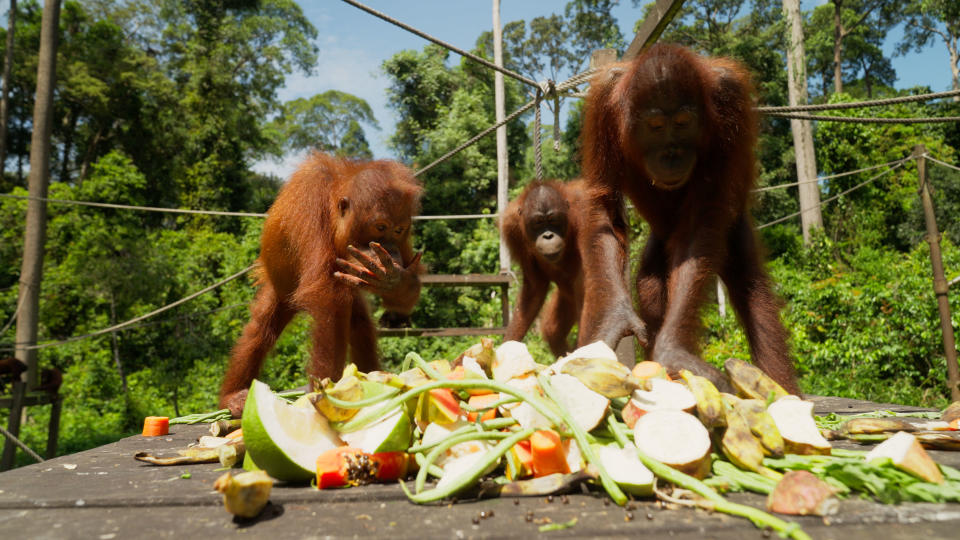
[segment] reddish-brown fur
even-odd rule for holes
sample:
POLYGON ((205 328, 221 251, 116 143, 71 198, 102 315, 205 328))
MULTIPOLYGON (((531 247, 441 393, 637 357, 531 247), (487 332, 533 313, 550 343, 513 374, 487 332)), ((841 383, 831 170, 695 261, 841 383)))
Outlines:
MULTIPOLYGON (((758 129, 750 78, 744 67, 728 59, 702 57, 678 46, 656 45, 632 61, 614 65, 595 77, 586 106, 583 133, 583 173, 600 201, 610 203, 625 195, 650 225, 650 235, 636 273, 641 322, 621 314, 630 300, 626 288, 590 286, 586 294, 581 334, 614 343, 620 337, 634 333, 646 347, 648 356, 672 369, 687 368, 725 384, 719 372, 698 358, 699 314, 712 275, 718 274, 727 286, 730 299, 745 328, 755 363, 790 391, 798 392, 793 365, 788 355, 787 334, 779 319, 779 304, 764 268, 748 205, 750 190, 755 186, 756 170, 754 151, 758 129), (668 189, 655 185, 646 165, 636 122, 649 103, 672 103, 694 103, 698 112, 699 138, 696 144, 696 163, 685 185, 668 189)), ((608 212, 598 212, 590 222, 593 228, 580 236, 586 264, 585 281, 591 284, 616 283, 616 264, 602 264, 611 257, 623 256, 609 234, 613 227, 608 212)))
POLYGON ((523 280, 518 299, 505 335, 505 340, 521 340, 544 305, 551 283, 556 284, 556 290, 550 300, 540 321, 541 332, 553 353, 559 356, 569 351, 568 336, 574 324, 579 322, 584 298, 582 259, 577 241, 582 220, 589 214, 584 207, 591 202, 582 180, 567 183, 553 182, 537 182, 530 185, 508 206, 501 224, 501 233, 514 260, 520 265, 523 280), (542 207, 567 215, 567 229, 560 233, 566 242, 560 259, 550 261, 539 252, 529 231, 530 220, 535 218, 528 204, 534 196, 542 207), (543 189, 559 194, 560 204, 541 196, 543 189))
POLYGON ((314 153, 295 171, 268 212, 261 239, 259 289, 251 306, 251 318, 235 346, 221 389, 220 404, 238 415, 242 408, 247 389, 262 367, 263 360, 293 315, 304 310, 313 318, 312 353, 306 370, 312 381, 327 377, 338 378, 343 371, 349 345, 351 359, 362 372, 378 369, 375 328, 360 290, 367 290, 380 295, 386 310, 408 315, 420 296, 419 255, 414 253, 410 241, 410 221, 418 212, 422 187, 405 166, 391 161, 355 161, 314 153), (348 246, 366 247, 373 241, 400 254, 399 266, 379 273, 363 268, 350 271, 348 259, 361 260, 356 251, 348 251, 348 246), (385 232, 375 229, 377 223, 388 223, 385 232), (396 234, 398 225, 403 227, 401 234, 396 234))

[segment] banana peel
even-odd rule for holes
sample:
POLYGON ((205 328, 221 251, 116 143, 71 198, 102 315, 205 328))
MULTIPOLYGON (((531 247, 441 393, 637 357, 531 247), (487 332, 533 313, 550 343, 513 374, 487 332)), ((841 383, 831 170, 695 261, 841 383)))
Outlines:
POLYGON ((343 376, 337 383, 333 384, 325 378, 318 392, 311 395, 311 400, 316 410, 331 422, 340 422, 352 419, 360 410, 356 408, 343 408, 332 405, 325 397, 329 396, 344 401, 358 401, 364 398, 364 391, 359 378, 353 374, 343 376))
POLYGON ((226 510, 238 517, 249 518, 257 517, 267 503, 272 489, 273 481, 265 471, 249 471, 234 475, 228 472, 218 478, 214 484, 214 489, 223 495, 223 500, 226 510))
POLYGON ((631 373, 629 368, 614 359, 604 358, 573 358, 563 364, 561 372, 575 377, 588 388, 608 398, 615 398, 629 396, 635 389, 648 389, 648 385, 631 373))
POLYGON ((134 455, 134 459, 155 465, 166 466, 203 463, 214 463, 220 461, 221 452, 228 452, 227 447, 235 451, 239 454, 238 459, 242 459, 245 448, 244 443, 242 438, 237 438, 221 445, 214 447, 193 446, 176 451, 180 455, 173 457, 158 457, 148 452, 139 452, 134 455))
POLYGON ((726 426, 726 419, 723 401, 718 390, 710 380, 684 369, 680 371, 680 375, 687 384, 696 401, 697 415, 702 423, 709 429, 726 426))
POLYGON ((765 401, 753 399, 746 399, 738 401, 734 408, 746 421, 752 433, 762 446, 764 455, 771 457, 782 457, 785 450, 785 443, 773 418, 767 411, 765 401))
POLYGON ((918 430, 918 427, 907 421, 897 418, 852 418, 843 423, 841 428, 841 432, 847 435, 858 435, 890 433, 902 431, 912 432, 918 430))
POLYGON ((726 372, 738 394, 747 398, 774 401, 789 394, 789 393, 757 367, 740 359, 730 358, 724 364, 726 372))
POLYGON ((756 472, 777 481, 782 475, 763 466, 762 462, 764 454, 762 445, 753 435, 746 419, 733 406, 727 406, 726 411, 727 426, 722 437, 720 445, 723 452, 731 462, 742 469, 756 472))

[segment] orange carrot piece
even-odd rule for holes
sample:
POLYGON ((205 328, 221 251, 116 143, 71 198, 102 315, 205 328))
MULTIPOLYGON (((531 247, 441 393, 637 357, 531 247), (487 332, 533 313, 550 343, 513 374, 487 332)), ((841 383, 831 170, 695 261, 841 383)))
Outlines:
POLYGON ((669 380, 671 380, 663 366, 657 362, 651 361, 643 361, 636 364, 632 370, 632 374, 641 380, 653 378, 663 378, 669 380))
POLYGON ((550 430, 538 430, 530 437, 534 476, 539 477, 555 473, 570 473, 561 441, 560 435, 556 431, 550 430))
POLYGON ((224 436, 225 438, 230 439, 239 438, 243 436, 242 431, 242 427, 241 429, 237 429, 231 432, 224 436))
MULTIPOLYGON (((487 394, 483 395, 475 395, 470 397, 467 404, 475 408, 480 408, 498 401, 500 398, 499 394, 487 394)), ((480 417, 480 421, 487 421, 495 418, 497 414, 497 408, 486 410, 480 417)), ((476 421, 478 414, 477 412, 468 412, 468 420, 472 422, 476 421)))
MULTIPOLYGON (((519 442, 512 446, 510 452, 516 460, 519 467, 514 473, 515 477, 508 479, 513 480, 517 480, 533 474, 533 458, 531 448, 531 443, 530 438, 519 442)), ((510 473, 508 470, 508 477, 510 473)))
POLYGON ((960 418, 957 418, 949 422, 950 431, 951 430, 960 430, 960 418))
POLYGON ((169 418, 165 416, 148 416, 145 417, 142 435, 145 436, 160 436, 169 434, 169 418))

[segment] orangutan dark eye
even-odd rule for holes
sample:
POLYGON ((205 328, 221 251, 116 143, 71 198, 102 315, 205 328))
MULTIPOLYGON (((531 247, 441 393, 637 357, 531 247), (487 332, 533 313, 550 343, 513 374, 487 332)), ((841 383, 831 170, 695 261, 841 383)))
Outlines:
POLYGON ((694 113, 687 111, 682 111, 674 115, 673 119, 674 123, 677 127, 684 127, 688 126, 694 122, 694 113))
POLYGON ((647 119, 647 125, 650 130, 657 131, 664 129, 666 127, 667 121, 666 117, 661 115, 657 115, 659 116, 654 116, 647 119))
POLYGON ((376 230, 381 233, 385 232, 387 228, 387 224, 380 223, 376 225, 376 230))
POLYGON ((394 231, 395 235, 399 236, 402 235, 405 229, 404 227, 398 227, 394 229, 394 231))

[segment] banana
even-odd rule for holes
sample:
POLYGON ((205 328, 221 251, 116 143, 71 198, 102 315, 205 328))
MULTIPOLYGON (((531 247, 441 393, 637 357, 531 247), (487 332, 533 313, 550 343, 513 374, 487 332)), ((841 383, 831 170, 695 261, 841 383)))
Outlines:
POLYGON ((784 441, 771 415, 767 412, 765 402, 760 400, 752 399, 738 401, 734 408, 746 421, 752 433, 759 441, 766 456, 782 457, 784 453, 784 441))
POLYGON ((724 410, 724 405, 719 392, 712 382, 704 377, 696 375, 685 369, 680 371, 680 375, 687 384, 697 403, 696 408, 699 419, 708 429, 725 426, 726 422, 724 410))
POLYGON ((721 449, 731 462, 743 469, 758 472, 762 471, 763 449, 760 443, 752 434, 748 423, 738 411, 732 406, 725 407, 727 427, 721 440, 721 449))
POLYGON ((734 387, 741 396, 748 398, 773 401, 789 394, 781 386, 755 366, 740 359, 730 358, 725 363, 725 369, 734 387))

